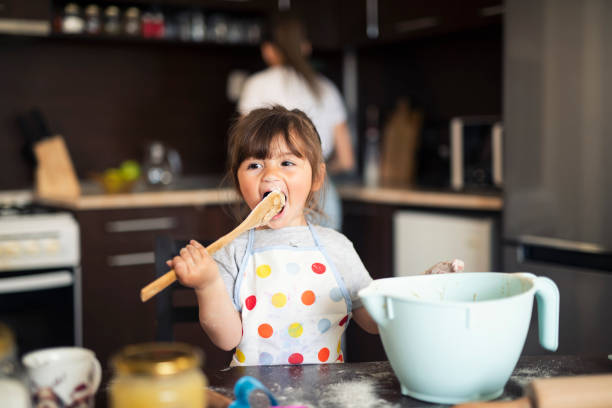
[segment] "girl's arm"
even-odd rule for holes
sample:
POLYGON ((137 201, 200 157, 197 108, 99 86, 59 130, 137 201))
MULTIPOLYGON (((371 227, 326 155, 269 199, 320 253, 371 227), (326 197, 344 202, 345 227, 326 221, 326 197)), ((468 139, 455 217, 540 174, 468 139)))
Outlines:
POLYGON ((240 315, 234 306, 227 292, 224 283, 219 275, 215 281, 203 288, 196 289, 196 295, 198 300, 200 325, 215 345, 220 348, 227 351, 234 349, 240 342, 242 335, 242 325, 240 315))
POLYGON ((377 334, 379 333, 377 324, 372 318, 368 312, 365 307, 360 307, 352 311, 353 315, 353 318, 358 324, 362 329, 371 334, 377 334))
POLYGON ((239 344, 242 334, 242 325, 240 315, 236 310, 221 278, 216 263, 201 244, 193 240, 180 251, 180 255, 167 262, 169 266, 174 269, 178 279, 183 285, 194 288, 198 302, 199 310, 199 318, 201 326, 214 344, 224 350, 231 350, 239 344))

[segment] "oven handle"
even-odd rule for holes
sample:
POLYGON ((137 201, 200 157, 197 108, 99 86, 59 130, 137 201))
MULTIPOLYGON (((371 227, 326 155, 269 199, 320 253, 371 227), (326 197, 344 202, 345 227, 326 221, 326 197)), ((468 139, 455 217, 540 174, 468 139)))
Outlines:
POLYGON ((0 279, 0 294, 6 294, 33 291, 45 290, 69 286, 73 284, 73 275, 67 271, 57 271, 59 272, 44 273, 40 274, 16 277, 4 278, 0 279))

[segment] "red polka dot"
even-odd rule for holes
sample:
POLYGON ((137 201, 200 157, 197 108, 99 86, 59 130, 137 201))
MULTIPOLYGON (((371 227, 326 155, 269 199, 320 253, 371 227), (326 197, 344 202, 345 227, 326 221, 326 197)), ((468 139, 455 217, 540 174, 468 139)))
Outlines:
POLYGON ((294 353, 289 356, 288 361, 291 364, 300 364, 302 363, 304 359, 302 355, 299 353, 294 353))
POLYGON ((247 297, 245 301, 245 305, 248 310, 252 310, 255 307, 256 303, 256 298, 254 295, 250 295, 252 296, 247 297))
POLYGON ((323 274, 326 270, 326 266, 320 263, 313 263, 311 267, 312 271, 315 273, 319 274, 323 274))
POLYGON ((318 356, 319 361, 324 362, 326 362, 329 358, 330 354, 330 350, 327 348, 323 348, 319 351, 318 356))
POLYGON ((348 319, 348 315, 347 315, 339 322, 339 326, 343 326, 347 321, 348 319))
POLYGON ((343 356, 341 355, 339 355, 336 361, 344 362, 343 361, 343 356))

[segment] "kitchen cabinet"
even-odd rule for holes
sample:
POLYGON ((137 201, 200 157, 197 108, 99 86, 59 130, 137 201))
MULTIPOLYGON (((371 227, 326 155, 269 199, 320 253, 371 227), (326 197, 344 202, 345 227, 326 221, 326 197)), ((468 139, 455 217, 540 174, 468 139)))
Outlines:
MULTIPOLYGON (((436 222, 432 225, 444 226, 448 225, 459 226, 464 229, 467 222, 469 232, 476 232, 475 236, 480 246, 487 247, 485 257, 490 260, 491 270, 499 270, 500 248, 496 238, 499 234, 500 212, 496 211, 473 209, 435 208, 379 203, 369 203, 356 200, 343 200, 344 217, 343 222, 343 232, 353 243, 366 268, 374 279, 393 277, 400 266, 395 262, 402 257, 395 253, 400 249, 395 239, 399 231, 396 231, 397 219, 403 214, 423 214, 425 224, 430 220, 451 220, 440 224, 436 222), (488 230, 492 238, 483 245, 482 240, 488 230)), ((385 360, 386 356, 379 336, 369 334, 353 323, 348 328, 346 337, 347 361, 356 362, 385 360)), ((401 248, 402 255, 421 254, 418 248, 401 248)), ((464 237, 454 235, 447 238, 441 237, 440 240, 458 240, 464 237)), ((430 243, 427 248, 436 252, 440 247, 430 243)), ((471 241, 465 244, 469 247, 473 242, 471 241)), ((439 259, 433 262, 443 261, 448 259, 439 259)), ((431 238, 425 235, 424 240, 431 238)), ((427 235, 427 230, 421 232, 427 235)), ((466 264, 468 270, 470 265, 466 264)))
POLYGON ((498 0, 471 0, 458 2, 451 0, 408 1, 398 0, 364 0, 357 2, 350 0, 342 0, 342 9, 340 35, 344 42, 360 46, 394 42, 416 38, 429 35, 438 35, 500 23, 503 10, 502 2, 498 0))
MULTIPOLYGON (((156 236, 169 235, 178 239, 198 238, 202 240, 213 240, 230 231, 234 224, 221 205, 202 206, 164 207, 75 211, 75 215, 80 226, 82 247, 82 280, 83 346, 94 350, 104 367, 108 367, 109 358, 124 345, 155 340, 156 317, 155 298, 143 304, 139 297, 140 289, 155 278, 154 257, 154 241, 156 236)), ((189 339, 177 332, 176 341, 188 341, 203 349, 206 354, 213 354, 217 352, 207 340, 198 323, 192 325, 200 331, 188 330, 189 339)))
POLYGON ((49 20, 51 11, 50 6, 50 0, 30 0, 26 1, 20 0, 0 0, 0 19, 38 20, 49 20))

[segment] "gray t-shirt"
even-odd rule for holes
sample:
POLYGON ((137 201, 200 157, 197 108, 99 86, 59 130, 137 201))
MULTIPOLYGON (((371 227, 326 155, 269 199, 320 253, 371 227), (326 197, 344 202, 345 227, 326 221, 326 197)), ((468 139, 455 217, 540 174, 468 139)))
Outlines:
MULTIPOLYGON (((332 229, 319 226, 313 226, 318 239, 343 280, 352 302, 353 310, 362 307, 362 303, 357 294, 359 290, 368 285, 372 279, 355 250, 352 243, 342 234, 332 229)), ((247 249, 248 239, 248 231, 217 252, 213 256, 218 265, 220 274, 224 282, 229 295, 237 303, 233 296, 238 273, 247 249)), ((296 227, 286 227, 278 230, 268 229, 255 231, 253 249, 271 246, 286 245, 297 247, 313 247, 315 243, 308 226, 298 226, 296 227)))

